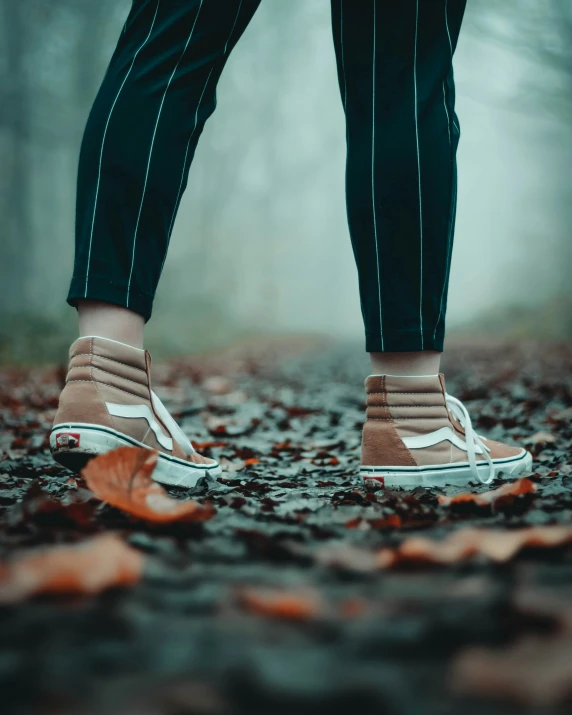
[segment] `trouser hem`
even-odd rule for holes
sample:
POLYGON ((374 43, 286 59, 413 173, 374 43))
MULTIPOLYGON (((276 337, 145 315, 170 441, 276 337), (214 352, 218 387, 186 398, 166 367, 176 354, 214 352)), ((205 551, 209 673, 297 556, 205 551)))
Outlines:
POLYGON ((113 284, 107 279, 90 275, 87 292, 85 284, 85 278, 80 278, 73 276, 67 299, 68 304, 77 308, 78 300, 83 299, 96 300, 127 308, 141 315, 148 321, 152 314, 153 296, 130 289, 129 294, 129 305, 127 305, 127 286, 113 284))
POLYGON ((366 352, 418 352, 432 350, 432 351, 443 352, 444 336, 443 332, 424 334, 422 340, 418 329, 414 331, 395 331, 390 333, 384 332, 383 337, 383 342, 379 333, 370 333, 366 332, 366 352))

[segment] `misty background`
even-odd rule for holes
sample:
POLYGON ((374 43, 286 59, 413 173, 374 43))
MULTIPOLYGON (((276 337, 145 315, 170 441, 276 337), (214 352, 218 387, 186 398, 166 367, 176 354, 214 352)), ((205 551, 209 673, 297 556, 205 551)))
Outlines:
MULTIPOLYGON (((344 198, 345 128, 337 81, 328 0, 265 0, 229 60, 218 87, 218 105, 201 138, 177 220, 148 333, 148 344, 162 355, 217 347, 254 334, 313 333, 360 339, 362 332, 355 267, 349 239, 344 198)), ((455 58, 457 109, 461 127, 458 212, 448 311, 448 335, 476 333, 515 337, 572 338, 572 224, 572 2, 560 0, 470 0, 455 58)), ((75 311, 65 303, 73 262, 75 183, 79 148, 86 119, 131 4, 127 0, 0 0, 0 360, 59 359, 76 336, 75 311)))

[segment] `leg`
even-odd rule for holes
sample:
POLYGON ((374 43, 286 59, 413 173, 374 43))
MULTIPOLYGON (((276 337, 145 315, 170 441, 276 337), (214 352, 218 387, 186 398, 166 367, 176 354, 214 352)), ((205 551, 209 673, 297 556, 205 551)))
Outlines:
POLYGON ((128 309, 114 304, 82 298, 78 303, 79 325, 80 336, 103 336, 113 340, 118 340, 140 349, 143 348, 144 328, 145 322, 143 316, 128 309))
POLYGON ((79 306, 81 337, 71 346, 69 370, 49 440, 55 460, 74 469, 81 468, 88 459, 120 446, 137 446, 158 451, 153 478, 168 484, 193 487, 199 478, 221 474, 219 464, 198 454, 152 389, 149 354, 142 349, 144 321, 148 319, 181 196, 185 188, 189 167, 204 123, 215 107, 215 87, 229 53, 255 12, 260 0, 134 0, 133 6, 89 118, 81 151, 78 182, 76 249, 75 267, 68 302, 79 306))
POLYGON ((347 199, 350 230, 358 269, 362 309, 366 332, 366 348, 371 354, 375 374, 366 378, 367 416, 363 431, 361 476, 371 485, 409 487, 472 481, 489 483, 500 471, 515 475, 531 468, 531 456, 524 450, 483 439, 474 433, 466 408, 446 392, 444 376, 438 374, 442 345, 456 196, 455 155, 460 132, 455 112, 452 61, 466 0, 403 0, 389 4, 374 0, 332 0, 333 23, 342 98, 346 114, 348 150, 347 173, 347 199))
POLYGON ((348 152, 346 180, 348 216, 353 248, 358 268, 361 301, 366 333, 366 350, 372 354, 375 372, 401 371, 400 366, 411 374, 429 371, 437 373, 443 344, 445 313, 455 207, 456 181, 455 157, 460 128, 455 114, 452 61, 466 0, 405 0, 399 3, 382 3, 375 0, 332 0, 333 26, 341 94, 346 115, 348 152))
MULTIPOLYGON (((216 85, 229 54, 258 7, 260 0, 135 0, 130 14, 89 117, 81 150, 78 179, 75 265, 68 301, 76 306, 86 299, 113 304, 125 310, 113 312, 130 333, 137 330, 131 311, 147 319, 151 316, 152 304, 179 204, 186 185, 189 168, 204 124, 216 106, 216 85)), ((99 308, 81 306, 82 327, 91 332, 92 319, 99 308)), ((99 332, 101 336, 101 318, 97 316, 99 332)))

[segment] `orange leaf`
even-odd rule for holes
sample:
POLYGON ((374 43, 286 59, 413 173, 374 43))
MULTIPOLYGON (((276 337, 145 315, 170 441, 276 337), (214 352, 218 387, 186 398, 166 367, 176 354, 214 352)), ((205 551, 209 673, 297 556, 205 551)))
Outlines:
POLYGON ((261 461, 257 458, 249 458, 244 461, 245 466, 255 465, 253 464, 257 464, 261 461))
POLYGON ((441 541, 418 537, 407 539, 398 547, 382 549, 378 554, 378 566, 385 568, 407 564, 426 564, 445 565, 465 560, 477 555, 482 555, 495 562, 501 563, 509 561, 525 548, 530 547, 550 549, 572 543, 572 526, 539 526, 507 531, 491 529, 469 528, 453 532, 441 541))
POLYGON ((318 617, 324 610, 324 605, 316 595, 312 593, 307 594, 261 589, 244 589, 240 595, 240 601, 243 608, 257 615, 291 621, 305 621, 318 617))
POLYGON ((160 485, 152 480, 152 475, 158 459, 158 453, 144 448, 130 447, 121 447, 97 457, 88 462, 82 471, 88 485, 95 496, 109 504, 140 518, 155 522, 166 523, 180 520, 191 521, 202 521, 210 519, 215 513, 214 507, 204 506, 192 500, 182 501, 172 499, 160 485))
POLYGON ((0 565, 0 603, 14 603, 36 594, 45 593, 91 594, 116 586, 129 586, 139 582, 143 570, 144 558, 142 554, 128 545, 114 534, 104 534, 74 545, 53 546, 42 550, 25 553, 9 563, 0 565))
POLYGON ((397 514, 391 514, 384 518, 375 519, 368 522, 372 528, 379 529, 398 528, 403 525, 402 518, 397 514))
POLYGON ((505 484, 494 490, 478 494, 472 493, 465 493, 450 497, 438 495, 439 505, 447 506, 471 503, 480 506, 496 506, 507 505, 513 502, 516 497, 523 494, 533 493, 537 490, 534 484, 529 478, 523 478, 516 481, 505 484))
POLYGON ((227 446, 227 442, 213 441, 206 441, 201 443, 197 443, 193 442, 194 447, 198 452, 202 452, 206 449, 215 448, 223 448, 227 446))
POLYGON ((340 613, 343 618, 356 618, 361 616, 368 610, 366 602, 363 599, 356 597, 343 600, 339 606, 340 613))
POLYGON ((355 518, 350 520, 348 520, 345 524, 346 528, 353 529, 358 528, 362 525, 363 521, 363 519, 359 516, 355 518))

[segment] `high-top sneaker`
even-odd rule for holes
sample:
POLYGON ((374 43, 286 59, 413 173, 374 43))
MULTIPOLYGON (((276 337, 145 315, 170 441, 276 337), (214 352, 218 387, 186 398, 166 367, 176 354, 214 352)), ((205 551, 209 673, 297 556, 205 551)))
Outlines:
POLYGON ((152 390, 150 375, 151 358, 148 352, 116 341, 94 336, 80 338, 71 345, 69 369, 50 437, 50 446, 54 459, 63 465, 76 471, 80 470, 90 458, 121 446, 137 446, 157 450, 160 455, 152 478, 165 484, 193 487, 201 476, 209 475, 215 477, 222 473, 218 463, 197 453, 188 439, 152 390))
POLYGON ((371 375, 365 381, 367 400, 366 420, 363 430, 360 475, 365 481, 374 480, 385 487, 399 487, 434 486, 475 482, 489 483, 502 471, 507 478, 531 470, 532 456, 526 450, 483 438, 474 432, 468 412, 460 401, 446 393, 444 376, 436 375, 407 377, 386 375, 371 375))

